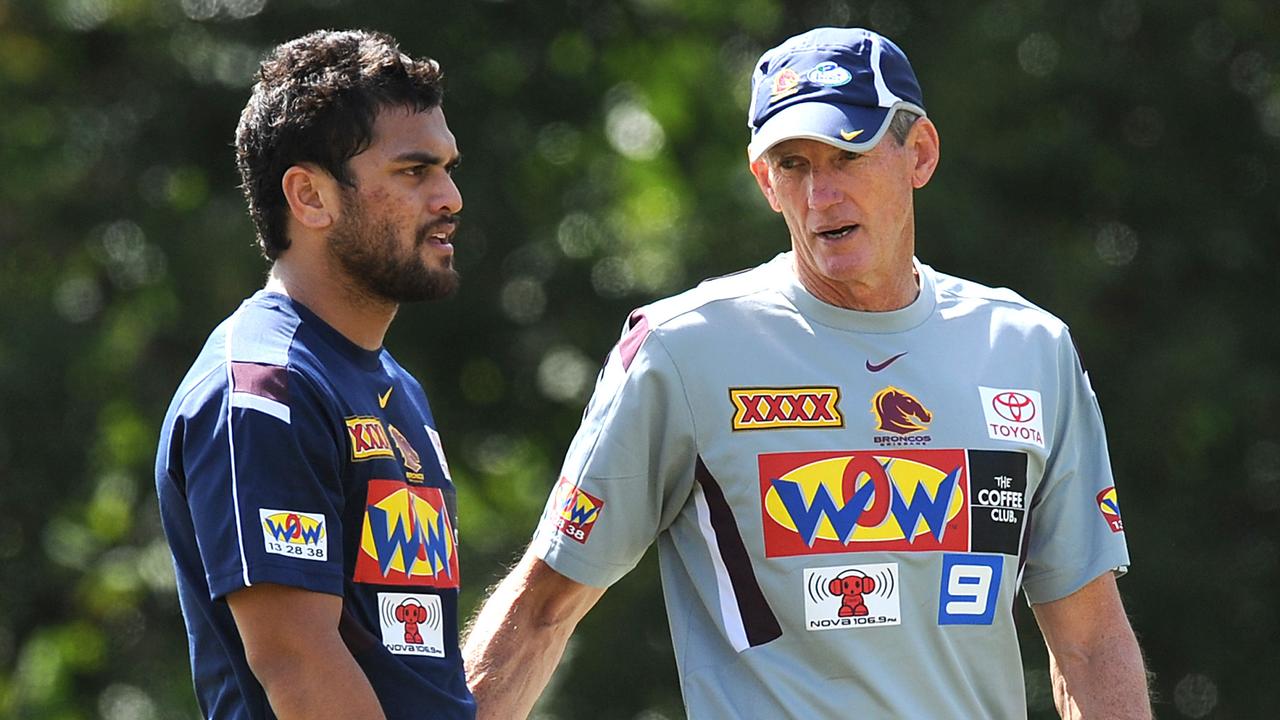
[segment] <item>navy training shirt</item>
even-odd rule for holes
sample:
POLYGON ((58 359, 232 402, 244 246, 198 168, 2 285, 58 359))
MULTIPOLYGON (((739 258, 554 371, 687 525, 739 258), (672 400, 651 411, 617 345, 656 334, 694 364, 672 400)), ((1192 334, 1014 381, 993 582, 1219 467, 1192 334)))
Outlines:
POLYGON ((155 478, 163 526, 174 558, 179 596, 187 629, 193 677, 200 709, 210 720, 254 720, 274 718, 263 689, 251 671, 225 595, 254 584, 275 583, 343 597, 340 634, 374 688, 388 719, 474 718, 476 706, 465 681, 458 639, 459 574, 455 492, 434 420, 421 386, 384 350, 371 352, 355 345, 299 303, 277 293, 260 290, 214 331, 176 393, 161 429, 155 478))

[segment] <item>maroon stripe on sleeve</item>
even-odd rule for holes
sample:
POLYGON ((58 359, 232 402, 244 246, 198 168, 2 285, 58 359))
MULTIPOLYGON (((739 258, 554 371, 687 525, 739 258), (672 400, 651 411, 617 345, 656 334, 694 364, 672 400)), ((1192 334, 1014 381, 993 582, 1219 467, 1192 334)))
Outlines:
POLYGON ((717 546, 730 580, 749 645, 754 647, 773 641, 781 636, 782 630, 760 587, 736 521, 720 487, 699 456, 696 462, 695 477, 702 489, 708 505, 711 525, 715 533, 717 546))
POLYGON ((231 366, 234 392, 242 392, 273 400, 288 405, 288 370, 283 366, 245 362, 232 362, 231 366))
POLYGON ((630 329, 626 336, 619 342, 618 351, 624 370, 628 370, 648 335, 650 330, 648 320, 643 314, 634 313, 629 319, 630 329))
POLYGON ((1028 558, 1031 527, 1033 521, 1034 505, 1029 506, 1024 515, 1024 524, 1022 537, 1019 550, 1017 579, 1019 579, 1019 587, 1015 588, 1014 597, 1021 590, 1020 583, 1028 558))

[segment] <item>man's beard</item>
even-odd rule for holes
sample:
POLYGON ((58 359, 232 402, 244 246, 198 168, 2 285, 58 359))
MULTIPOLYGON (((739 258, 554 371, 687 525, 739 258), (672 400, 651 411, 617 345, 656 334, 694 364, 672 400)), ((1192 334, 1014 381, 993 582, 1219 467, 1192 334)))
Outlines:
POLYGON ((422 258, 421 247, 431 241, 430 234, 437 231, 442 223, 447 225, 456 224, 456 218, 448 216, 416 231, 411 248, 402 247, 393 224, 384 219, 370 217, 356 193, 344 193, 344 213, 329 235, 327 246, 330 255, 348 276, 350 285, 367 295, 398 304, 444 298, 458 287, 459 275, 447 257, 445 267, 432 267, 422 258))

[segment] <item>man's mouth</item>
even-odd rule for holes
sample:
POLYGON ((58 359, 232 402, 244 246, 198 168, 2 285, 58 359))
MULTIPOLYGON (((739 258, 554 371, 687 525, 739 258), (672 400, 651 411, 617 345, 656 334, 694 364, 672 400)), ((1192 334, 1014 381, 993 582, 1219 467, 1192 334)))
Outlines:
POLYGON ((450 218, 438 221, 425 228, 420 234, 420 242, 427 242, 438 245, 442 245, 449 244, 458 227, 458 219, 451 217, 450 218))
POLYGON ((846 237, 858 229, 860 225, 854 224, 850 224, 815 232, 815 234, 825 239, 832 240, 838 240, 846 237))

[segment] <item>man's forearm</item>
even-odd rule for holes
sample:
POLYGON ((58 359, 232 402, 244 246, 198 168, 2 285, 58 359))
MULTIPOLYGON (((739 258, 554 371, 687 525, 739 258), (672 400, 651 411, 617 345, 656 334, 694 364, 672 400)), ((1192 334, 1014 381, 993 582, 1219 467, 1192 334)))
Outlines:
POLYGON ((1065 720, 1104 718, 1145 720, 1152 717, 1146 673, 1138 646, 1131 636, 1128 641, 1122 640, 1097 650, 1089 657, 1064 652, 1062 658, 1050 653, 1050 674, 1056 707, 1065 720))
POLYGON ((1050 673, 1055 703, 1060 714, 1064 719, 1148 720, 1152 717, 1146 672, 1141 651, 1123 608, 1112 574, 1107 572, 1066 598, 1033 607, 1049 651, 1050 673))
POLYGON ((358 718, 362 720, 384 720, 385 716, 378 700, 366 676, 344 645, 338 645, 326 653, 314 652, 315 658, 302 668, 303 663, 296 663, 298 667, 272 674, 255 669, 274 713, 281 720, 310 720, 327 717, 358 718))
POLYGON ((227 596, 227 600, 245 648, 245 658, 266 693, 274 714, 282 720, 313 720, 317 718, 336 717, 364 720, 384 720, 384 713, 367 677, 342 640, 338 628, 343 599, 334 595, 313 592, 293 587, 264 583, 239 590, 227 596))
POLYGON ((550 678, 578 621, 602 594, 603 590, 572 582, 555 573, 539 560, 527 555, 490 596, 468 630, 463 653, 467 679, 477 702, 478 720, 513 720, 527 717, 550 678))

